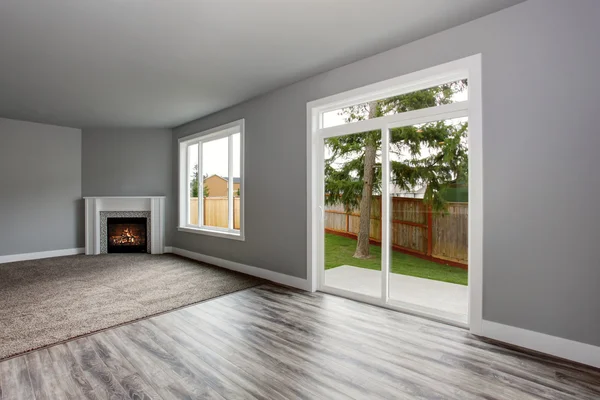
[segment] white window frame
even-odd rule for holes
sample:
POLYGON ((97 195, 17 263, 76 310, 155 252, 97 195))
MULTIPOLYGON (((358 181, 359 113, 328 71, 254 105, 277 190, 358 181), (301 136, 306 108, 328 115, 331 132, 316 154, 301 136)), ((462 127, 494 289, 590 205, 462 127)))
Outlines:
POLYGON ((245 195, 244 182, 245 124, 245 120, 241 119, 236 121, 207 130, 183 137, 179 139, 179 184, 178 231, 200 234, 243 241, 245 240, 244 227, 244 199, 245 195), (228 137, 228 214, 229 228, 203 226, 203 219, 204 198, 202 194, 204 181, 199 188, 198 213, 198 225, 192 225, 188 223, 189 207, 189 187, 190 181, 188 153, 188 147, 198 144, 198 157, 199 179, 203 178, 202 163, 202 143, 228 137), (234 219, 234 212, 233 207, 234 203, 233 162, 233 135, 240 133, 240 229, 233 229, 234 219))
MULTIPOLYGON (((468 328, 475 334, 482 333, 483 265, 482 249, 483 225, 482 123, 481 53, 472 56, 348 91, 307 103, 307 286, 311 291, 322 290, 388 308, 400 310, 468 328), (389 220, 383 219, 382 224, 382 283, 381 298, 375 298, 325 287, 323 278, 324 204, 323 170, 324 162, 324 142, 325 138, 379 129, 382 135, 382 147, 386 149, 389 142, 389 129, 397 127, 455 118, 467 116, 469 123, 468 145, 469 151, 469 300, 467 326, 410 305, 389 300, 389 220), (468 78, 468 100, 460 102, 361 121, 323 128, 323 114, 329 111, 428 88, 464 78, 468 78)), ((389 212, 389 166, 385 150, 382 159, 382 207, 389 212)))

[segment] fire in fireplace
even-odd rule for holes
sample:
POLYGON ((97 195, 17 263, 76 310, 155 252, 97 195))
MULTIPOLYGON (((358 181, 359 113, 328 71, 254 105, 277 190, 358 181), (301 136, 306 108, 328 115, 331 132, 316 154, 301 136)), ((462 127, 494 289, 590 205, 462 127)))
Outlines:
POLYGON ((107 253, 143 253, 147 252, 147 218, 107 218, 107 253))

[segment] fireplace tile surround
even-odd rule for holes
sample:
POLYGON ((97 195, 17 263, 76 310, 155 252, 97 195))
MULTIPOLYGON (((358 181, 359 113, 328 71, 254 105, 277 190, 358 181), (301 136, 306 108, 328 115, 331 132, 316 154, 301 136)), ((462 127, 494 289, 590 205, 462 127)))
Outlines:
POLYGON ((85 255, 105 254, 108 252, 107 239, 107 218, 124 218, 143 217, 147 218, 147 252, 151 254, 164 254, 164 245, 165 226, 164 220, 165 210, 165 196, 142 196, 126 197, 122 196, 110 197, 104 196, 102 197, 84 197, 85 201, 85 255))

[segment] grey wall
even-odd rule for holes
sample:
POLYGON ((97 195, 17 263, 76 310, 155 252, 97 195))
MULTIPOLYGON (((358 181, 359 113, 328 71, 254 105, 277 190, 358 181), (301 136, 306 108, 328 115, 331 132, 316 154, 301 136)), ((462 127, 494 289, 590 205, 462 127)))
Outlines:
MULTIPOLYGON (((139 196, 166 195, 166 210, 172 211, 172 167, 172 133, 170 129, 84 129, 82 133, 82 190, 83 196, 139 196)), ((167 246, 171 246, 172 229, 167 229, 165 240, 167 246)), ((167 212, 165 225, 169 228, 172 224, 171 212, 167 212)))
POLYGON ((596 0, 560 1, 531 0, 511 8, 410 44, 311 78, 175 129, 173 144, 173 174, 176 179, 176 138, 241 118, 246 118, 246 242, 240 242, 179 232, 174 234, 174 246, 299 277, 306 277, 306 102, 474 54, 482 53, 483 99, 484 235, 483 239, 484 319, 600 346, 600 290, 600 263, 596 252, 600 215, 598 201, 600 182, 596 160, 600 142, 600 78, 600 54, 597 39, 600 35, 600 3, 596 0))
POLYGON ((18 254, 83 247, 83 203, 81 199, 81 131, 82 130, 6 119, 0 119, 0 255, 18 254))

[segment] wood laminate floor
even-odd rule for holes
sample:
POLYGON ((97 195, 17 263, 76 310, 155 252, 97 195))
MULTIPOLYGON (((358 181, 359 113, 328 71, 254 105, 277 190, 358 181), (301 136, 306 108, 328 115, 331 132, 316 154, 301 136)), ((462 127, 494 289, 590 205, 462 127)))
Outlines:
POLYGON ((358 399, 578 399, 600 399, 600 371, 547 357, 522 353, 485 342, 460 329, 396 312, 320 293, 308 293, 265 285, 225 296, 183 309, 26 354, 0 363, 0 399, 358 399))

